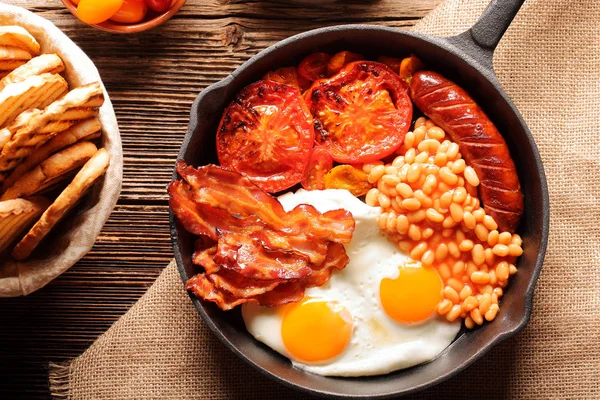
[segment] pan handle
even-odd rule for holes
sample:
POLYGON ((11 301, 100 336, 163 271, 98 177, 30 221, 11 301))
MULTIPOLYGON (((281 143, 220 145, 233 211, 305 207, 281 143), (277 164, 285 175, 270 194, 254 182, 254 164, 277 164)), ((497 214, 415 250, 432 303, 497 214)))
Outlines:
POLYGON ((521 7, 525 0, 492 0, 475 24, 467 31, 447 39, 452 44, 462 50, 488 68, 493 70, 492 61, 493 53, 500 40, 521 7))

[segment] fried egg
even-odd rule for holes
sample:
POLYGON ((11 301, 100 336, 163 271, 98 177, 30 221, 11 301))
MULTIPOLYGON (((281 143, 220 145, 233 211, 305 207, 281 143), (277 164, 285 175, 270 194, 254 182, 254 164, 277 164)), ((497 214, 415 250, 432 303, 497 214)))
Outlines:
POLYGON ((461 321, 449 322, 437 315, 436 307, 442 298, 442 280, 434 269, 426 268, 399 250, 396 245, 383 235, 377 222, 381 209, 367 205, 345 190, 301 191, 284 194, 278 198, 285 209, 289 210, 300 204, 311 204, 321 212, 342 208, 351 212, 356 222, 352 240, 345 247, 350 260, 344 269, 334 272, 328 282, 320 287, 307 288, 303 301, 271 308, 248 303, 242 306, 242 314, 247 330, 258 340, 291 360, 294 366, 311 373, 330 376, 362 376, 383 374, 413 366, 433 359, 451 343, 460 330, 461 321))

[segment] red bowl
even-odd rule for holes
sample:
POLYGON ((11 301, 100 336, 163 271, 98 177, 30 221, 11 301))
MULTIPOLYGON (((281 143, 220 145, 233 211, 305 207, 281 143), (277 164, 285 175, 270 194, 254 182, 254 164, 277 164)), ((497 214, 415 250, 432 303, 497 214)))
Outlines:
MULTIPOLYGON (((169 10, 163 13, 159 14, 149 11, 148 15, 153 15, 151 19, 146 19, 140 22, 131 24, 122 24, 108 20, 99 24, 92 24, 90 25, 96 28, 105 31, 122 34, 127 34, 140 32, 148 30, 160 25, 168 20, 179 11, 180 8, 185 4, 186 0, 174 0, 169 10)), ((63 3, 74 16, 77 17, 77 5, 70 0, 61 0, 63 3)))

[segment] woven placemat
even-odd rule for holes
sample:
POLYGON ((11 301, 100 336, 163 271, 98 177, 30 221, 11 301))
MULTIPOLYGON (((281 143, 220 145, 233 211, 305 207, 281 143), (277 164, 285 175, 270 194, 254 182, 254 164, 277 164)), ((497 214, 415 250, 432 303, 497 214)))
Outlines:
MULTIPOLYGON (((596 0, 527 0, 495 53, 494 65, 500 81, 524 116, 540 149, 548 179, 552 208, 548 253, 536 291, 533 316, 527 328, 514 338, 500 345, 464 372, 439 386, 408 398, 446 399, 451 398, 600 399, 600 62, 600 3, 596 0)), ((307 399, 306 395, 297 393, 265 378, 241 361, 212 336, 189 301, 172 263, 137 304, 81 356, 68 364, 52 367, 50 380, 54 397, 80 400, 99 399, 307 399)), ((414 30, 441 35, 452 35, 467 29, 485 9, 487 0, 449 0, 426 17, 414 30)))

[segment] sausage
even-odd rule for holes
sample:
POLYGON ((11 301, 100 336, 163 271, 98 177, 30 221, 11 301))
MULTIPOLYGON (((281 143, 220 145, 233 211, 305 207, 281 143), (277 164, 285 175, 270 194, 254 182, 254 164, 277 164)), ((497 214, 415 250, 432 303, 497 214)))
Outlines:
POLYGON ((495 126, 483 111, 467 93, 464 89, 434 71, 419 71, 414 74, 410 83, 410 96, 418 108, 435 123, 443 129, 459 146, 460 151, 468 165, 472 166, 480 179, 479 194, 487 214, 492 216, 498 224, 500 230, 513 233, 518 226, 524 209, 523 197, 515 165, 505 141, 495 126))

